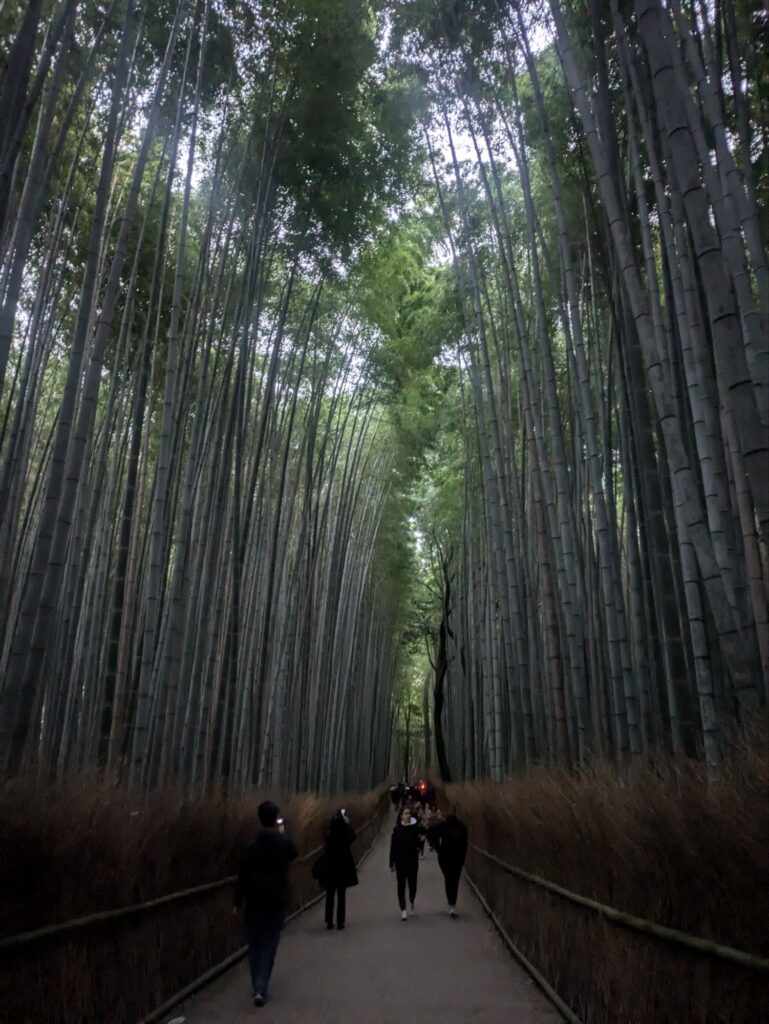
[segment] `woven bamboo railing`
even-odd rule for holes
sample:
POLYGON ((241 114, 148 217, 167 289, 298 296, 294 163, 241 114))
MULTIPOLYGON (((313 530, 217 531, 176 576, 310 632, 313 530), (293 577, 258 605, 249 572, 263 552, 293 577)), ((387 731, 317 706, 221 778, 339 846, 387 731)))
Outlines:
POLYGON ((765 973, 769 973, 769 959, 673 929, 627 913, 618 909, 581 895, 506 862, 480 847, 471 843, 471 849, 509 874, 548 891, 562 898, 592 911, 624 927, 645 933, 702 954, 725 960, 765 973))
MULTIPOLYGON (((51 939, 77 933, 97 925, 139 915, 162 906, 189 899, 235 883, 237 875, 231 875, 214 881, 175 892, 140 903, 91 914, 0 939, 0 953, 13 951, 44 942, 51 939)), ((319 846, 292 862, 292 868, 306 862, 321 852, 324 846, 319 846)), ((361 834, 375 822, 380 813, 379 811, 356 831, 356 836, 361 834)))

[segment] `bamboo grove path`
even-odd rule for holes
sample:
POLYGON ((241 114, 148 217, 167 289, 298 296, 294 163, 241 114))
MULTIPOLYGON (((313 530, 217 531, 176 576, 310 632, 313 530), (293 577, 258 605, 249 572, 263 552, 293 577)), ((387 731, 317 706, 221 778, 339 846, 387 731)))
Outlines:
POLYGON ((394 879, 388 868, 389 821, 385 822, 371 854, 359 870, 360 885, 348 892, 346 930, 326 932, 322 901, 287 926, 282 938, 270 986, 270 1001, 261 1010, 252 1006, 247 963, 243 961, 201 993, 169 1014, 166 1020, 198 1024, 423 1024, 427 1021, 457 1024, 559 1024, 563 1019, 506 950, 465 881, 461 882, 457 920, 448 918, 441 874, 434 854, 427 850, 420 866, 415 914, 405 923, 399 919, 394 879))

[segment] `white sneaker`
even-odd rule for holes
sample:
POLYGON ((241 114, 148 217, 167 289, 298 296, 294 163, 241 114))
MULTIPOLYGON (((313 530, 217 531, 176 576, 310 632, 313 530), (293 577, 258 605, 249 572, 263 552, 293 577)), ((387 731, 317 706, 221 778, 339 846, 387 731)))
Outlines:
POLYGON ((401 911, 401 919, 402 921, 406 921, 408 916, 407 912, 405 909, 401 911))
POLYGON ((449 915, 452 917, 456 917, 457 913, 455 908, 452 904, 449 907, 449 915))

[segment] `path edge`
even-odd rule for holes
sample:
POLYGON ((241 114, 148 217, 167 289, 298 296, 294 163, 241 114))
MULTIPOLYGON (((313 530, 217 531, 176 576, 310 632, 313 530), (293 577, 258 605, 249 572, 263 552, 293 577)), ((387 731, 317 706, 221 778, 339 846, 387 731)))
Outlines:
POLYGON ((464 877, 483 909, 494 925, 498 933, 512 955, 526 971, 566 1021, 570 1024, 583 1024, 582 1020, 576 1015, 544 977, 515 944, 471 877, 465 869, 464 877))
MULTIPOLYGON (((172 1010, 191 996, 195 995, 233 967, 245 957, 249 947, 245 945, 216 964, 171 997, 164 1003, 141 1020, 138 1024, 157 1024, 172 1010)), ((286 917, 285 926, 297 918, 325 897, 325 891, 322 892, 286 917)), ((356 868, 360 867, 372 851, 381 831, 381 824, 370 844, 357 863, 356 868)))

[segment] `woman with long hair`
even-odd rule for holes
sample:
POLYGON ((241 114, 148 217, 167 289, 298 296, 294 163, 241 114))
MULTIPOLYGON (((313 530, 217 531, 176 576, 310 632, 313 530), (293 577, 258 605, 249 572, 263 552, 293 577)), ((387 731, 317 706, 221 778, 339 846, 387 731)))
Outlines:
POLYGON ((341 808, 334 814, 326 835, 325 851, 323 861, 323 883, 326 890, 325 916, 326 928, 331 931, 334 927, 334 906, 336 901, 336 927, 340 930, 345 929, 346 907, 346 889, 359 883, 351 847, 356 838, 356 834, 346 815, 345 809, 341 808))

